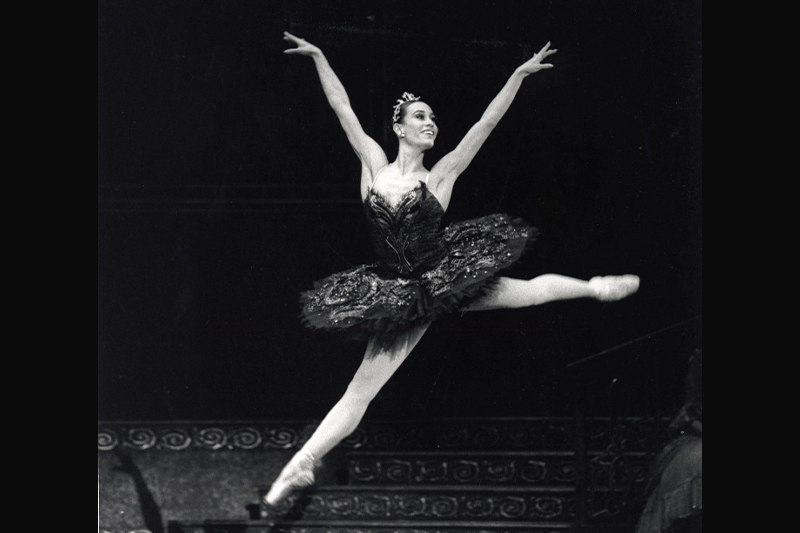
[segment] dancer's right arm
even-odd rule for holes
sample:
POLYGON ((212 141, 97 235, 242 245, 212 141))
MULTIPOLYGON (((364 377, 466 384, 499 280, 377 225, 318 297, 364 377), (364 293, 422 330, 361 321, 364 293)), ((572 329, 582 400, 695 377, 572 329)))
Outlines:
POLYGON ((362 189, 366 177, 370 181, 377 171, 388 163, 387 157, 380 145, 365 133, 350 104, 349 98, 343 85, 331 67, 321 50, 316 46, 285 31, 284 40, 294 43, 297 47, 284 50, 285 54, 296 54, 308 56, 313 59, 324 92, 330 105, 337 116, 352 147, 358 156, 362 164, 362 189))

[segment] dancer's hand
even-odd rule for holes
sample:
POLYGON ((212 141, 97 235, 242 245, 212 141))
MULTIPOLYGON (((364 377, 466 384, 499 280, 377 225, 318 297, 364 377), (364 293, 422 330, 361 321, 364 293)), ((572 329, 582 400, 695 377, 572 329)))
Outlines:
POLYGON ((545 58, 557 52, 557 49, 549 49, 550 45, 549 41, 545 46, 529 60, 517 68, 516 72, 526 76, 544 69, 548 69, 553 67, 553 65, 549 63, 541 63, 545 58))
POLYGON ((296 54, 310 56, 321 54, 321 50, 316 46, 304 40, 293 35, 288 32, 284 32, 283 40, 289 41, 295 44, 297 48, 292 48, 284 50, 284 53, 289 54, 296 54))

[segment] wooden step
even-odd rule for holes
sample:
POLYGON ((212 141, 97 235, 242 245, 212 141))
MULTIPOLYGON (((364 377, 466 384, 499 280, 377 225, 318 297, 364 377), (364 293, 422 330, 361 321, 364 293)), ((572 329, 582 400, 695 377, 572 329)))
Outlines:
POLYGON ((291 522, 283 522, 267 520, 233 521, 205 520, 207 521, 173 521, 168 524, 168 533, 524 533, 528 532, 541 533, 564 533, 571 530, 570 524, 541 522, 518 522, 512 523, 500 522, 442 521, 395 521, 391 522, 359 521, 341 521, 333 522, 306 520, 291 522))
POLYGON ((572 520, 574 515, 575 497, 573 488, 560 486, 516 487, 484 486, 369 486, 313 487, 291 495, 274 509, 269 509, 264 500, 269 488, 258 489, 261 518, 396 521, 452 520, 457 521, 566 522, 572 520))

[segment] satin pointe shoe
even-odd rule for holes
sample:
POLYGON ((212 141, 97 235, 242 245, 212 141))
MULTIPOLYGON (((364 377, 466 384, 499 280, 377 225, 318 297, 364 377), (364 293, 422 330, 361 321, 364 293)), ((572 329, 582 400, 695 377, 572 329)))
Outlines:
POLYGON ((640 279, 637 275, 623 275, 621 276, 597 276, 590 279, 589 284, 593 291, 595 298, 601 301, 616 301, 626 297, 634 293, 639 289, 640 279))
POLYGON ((298 452, 283 469, 278 477, 272 485, 265 498, 265 503, 270 506, 274 507, 282 501, 290 494, 295 491, 313 485, 315 480, 314 469, 316 462, 313 456, 307 453, 298 452))

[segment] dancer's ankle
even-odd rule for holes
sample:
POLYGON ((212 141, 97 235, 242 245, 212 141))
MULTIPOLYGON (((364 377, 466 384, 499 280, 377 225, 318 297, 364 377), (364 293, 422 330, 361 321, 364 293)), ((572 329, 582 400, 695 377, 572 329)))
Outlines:
POLYGON ((305 466, 309 466, 313 467, 318 464, 318 460, 315 454, 305 449, 301 449, 292 457, 291 462, 295 462, 305 466))
POLYGON ((629 274, 620 276, 595 276, 589 280, 589 286, 595 299, 602 301, 616 301, 626 297, 638 291, 640 281, 638 276, 629 274))

